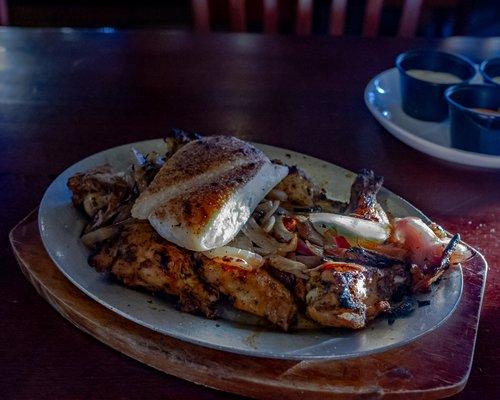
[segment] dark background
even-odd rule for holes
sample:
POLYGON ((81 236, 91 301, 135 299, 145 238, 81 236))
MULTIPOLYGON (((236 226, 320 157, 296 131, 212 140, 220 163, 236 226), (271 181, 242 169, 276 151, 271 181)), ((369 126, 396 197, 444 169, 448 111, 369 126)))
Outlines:
MULTIPOLYGON (((192 28, 191 11, 191 1, 187 0, 156 1, 152 0, 130 1, 107 0, 103 1, 89 0, 74 0, 70 1, 58 0, 47 1, 19 0, 9 0, 10 25, 32 27, 60 27, 64 26, 81 27, 148 28, 183 29, 188 30, 192 28)), ((446 37, 454 35, 481 36, 500 36, 500 0, 425 0, 417 35, 427 37, 446 37)), ((396 35, 403 0, 384 0, 380 35, 396 35)), ((359 35, 361 31, 365 0, 348 0, 346 32, 349 35, 359 35)), ((331 0, 314 0, 313 33, 317 35, 327 35, 331 0)), ((227 0, 211 0, 212 29, 216 31, 229 31, 227 0)), ((280 33, 292 33, 294 26, 296 0, 279 0, 280 33)), ((260 32, 262 28, 262 2, 255 0, 246 1, 247 27, 250 32, 260 32)))

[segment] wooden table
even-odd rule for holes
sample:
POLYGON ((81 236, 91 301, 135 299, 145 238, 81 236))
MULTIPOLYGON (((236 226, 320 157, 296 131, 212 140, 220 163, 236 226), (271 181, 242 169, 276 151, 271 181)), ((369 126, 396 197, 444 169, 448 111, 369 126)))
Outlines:
POLYGON ((372 76, 392 66, 396 54, 412 47, 437 47, 462 52, 477 60, 500 53, 500 39, 477 39, 456 38, 438 42, 396 39, 266 37, 262 35, 225 34, 202 37, 189 34, 157 31, 125 32, 63 30, 28 30, 11 28, 0 30, 0 207, 3 245, 1 250, 2 270, 0 285, 0 391, 3 398, 164 398, 232 399, 237 397, 194 385, 150 369, 108 348, 72 326, 40 298, 21 273, 7 243, 8 230, 38 204, 46 187, 66 167, 88 155, 119 144, 162 136, 173 126, 210 134, 223 133, 303 152, 332 162, 352 170, 368 167, 385 176, 386 186, 407 199, 450 230, 461 232, 464 240, 480 249, 489 261, 490 267, 475 360, 468 385, 456 399, 499 397, 500 355, 497 336, 499 325, 500 242, 495 238, 500 231, 500 172, 464 167, 432 158, 413 150, 392 137, 372 118, 363 102, 363 89, 372 76))

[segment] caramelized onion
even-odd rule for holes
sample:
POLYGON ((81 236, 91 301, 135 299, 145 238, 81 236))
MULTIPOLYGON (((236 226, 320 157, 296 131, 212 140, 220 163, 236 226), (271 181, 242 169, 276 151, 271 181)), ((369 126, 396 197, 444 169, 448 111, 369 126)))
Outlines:
POLYGON ((276 252, 280 245, 276 240, 268 235, 257 223, 253 217, 250 217, 245 225, 240 230, 254 243, 259 246, 259 250, 260 254, 270 254, 276 252))
POLYGON ((322 235, 316 231, 312 224, 307 220, 303 217, 299 217, 297 226, 300 238, 304 240, 307 240, 321 247, 324 243, 324 239, 322 235))
POLYGON ((92 248, 98 243, 106 240, 110 238, 119 233, 120 227, 129 223, 135 220, 131 217, 116 223, 112 225, 99 228, 91 231, 82 235, 81 239, 85 246, 92 248))
POLYGON ((258 246, 255 250, 258 253, 262 255, 267 255, 275 253, 280 254, 284 254, 295 251, 297 247, 298 239, 297 235, 293 235, 292 239, 287 243, 281 243, 266 233, 257 223, 252 216, 242 228, 241 231, 254 243, 258 246))
POLYGON ((273 228, 275 224, 276 218, 273 216, 272 216, 264 222, 261 226, 263 230, 267 233, 269 233, 273 228))
POLYGON ((236 235, 236 236, 231 242, 227 244, 228 246, 237 248, 254 252, 254 247, 251 240, 246 236, 242 233, 241 232, 236 235))
POLYGON ((271 205, 267 211, 261 219, 261 221, 260 219, 262 225, 266 224, 269 219, 271 218, 278 208, 280 204, 280 202, 278 201, 274 201, 270 203, 272 204, 271 205))
POLYGON ((276 217, 276 221, 274 225, 273 232, 275 237, 279 240, 283 242, 288 242, 292 239, 294 235, 286 228, 283 222, 284 217, 280 215, 276 217))
POLYGON ((102 227, 90 232, 83 235, 81 239, 85 246, 90 248, 95 247, 96 243, 102 242, 110 238, 115 235, 119 232, 119 226, 108 226, 106 227, 102 227))
POLYGON ((202 254, 216 262, 236 267, 247 270, 254 270, 261 267, 265 261, 259 254, 250 251, 228 246, 223 246, 218 248, 203 252, 202 254))
POLYGON ((304 264, 308 267, 310 268, 315 267, 321 264, 323 260, 323 258, 318 256, 313 256, 295 255, 294 259, 299 262, 303 263, 304 264))
POLYGON ((312 244, 307 240, 306 239, 305 244, 310 251, 315 255, 321 257, 323 257, 324 253, 323 248, 319 246, 312 244))
POLYGON ((290 273, 300 278, 304 279, 308 278, 305 272, 308 269, 306 265, 300 262, 296 261, 277 255, 273 255, 266 258, 268 263, 273 267, 281 271, 290 273))

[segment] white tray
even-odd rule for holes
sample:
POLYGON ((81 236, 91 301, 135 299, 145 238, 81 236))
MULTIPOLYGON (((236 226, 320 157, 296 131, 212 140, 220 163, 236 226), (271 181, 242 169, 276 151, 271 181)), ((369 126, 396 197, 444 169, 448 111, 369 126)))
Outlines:
MULTIPOLYGON (((366 87, 364 96, 367 107, 374 116, 390 133, 403 142, 413 148, 434 157, 461 164, 479 167, 500 169, 500 156, 489 155, 466 151, 451 147, 449 124, 449 119, 439 123, 422 121, 411 117, 404 113, 401 106, 400 84, 399 73, 395 67, 381 73, 372 79, 366 87)), ((481 79, 478 75, 471 81, 475 83, 482 83, 481 79)))

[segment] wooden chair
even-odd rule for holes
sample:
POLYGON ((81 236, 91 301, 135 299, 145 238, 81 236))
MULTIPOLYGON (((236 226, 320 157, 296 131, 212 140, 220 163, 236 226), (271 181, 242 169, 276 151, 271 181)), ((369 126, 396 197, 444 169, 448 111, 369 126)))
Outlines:
MULTIPOLYGON (((403 0, 402 12, 397 35, 401 37, 414 37, 417 29, 423 0, 403 0)), ((378 35, 383 5, 383 0, 367 0, 363 20, 362 35, 366 37, 373 37, 378 35)), ((311 35, 314 0, 297 0, 295 27, 295 34, 300 35, 311 35)), ((345 30, 347 0, 331 0, 329 33, 334 36, 344 35, 345 30)), ((196 31, 205 33, 210 31, 210 15, 209 0, 192 0, 192 4, 194 27, 196 31)), ((246 32, 246 0, 228 0, 230 26, 232 31, 239 32, 246 32)), ((263 32, 269 34, 274 34, 278 32, 278 0, 263 0, 263 32)))
POLYGON ((6 0, 0 0, 0 26, 5 26, 9 25, 8 3, 8 1, 6 0))

